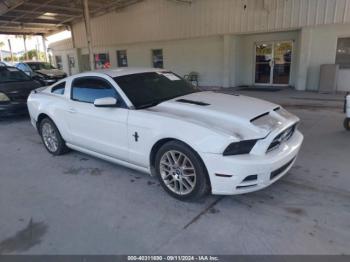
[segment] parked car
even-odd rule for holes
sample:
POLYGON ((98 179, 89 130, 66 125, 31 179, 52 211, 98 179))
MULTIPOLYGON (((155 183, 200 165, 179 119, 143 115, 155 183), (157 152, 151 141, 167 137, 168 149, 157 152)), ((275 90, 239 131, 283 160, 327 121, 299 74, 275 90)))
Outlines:
POLYGON ((23 114, 28 112, 26 103, 29 95, 31 91, 41 86, 39 83, 29 77, 21 71, 14 67, 0 66, 0 116, 5 116, 23 114))
POLYGON ((0 66, 13 66, 11 63, 3 61, 0 61, 0 66))
POLYGON ((124 68, 122 69, 109 69, 78 74, 67 78, 41 91, 33 91, 28 99, 28 106, 33 126, 37 129, 48 152, 54 155, 66 153, 68 148, 76 150, 119 164, 157 176, 163 188, 172 196, 182 200, 198 198, 207 193, 231 195, 251 192, 267 187, 287 173, 295 161, 304 137, 298 130, 299 118, 285 110, 281 106, 265 101, 240 95, 233 95, 210 91, 202 91, 172 72, 160 69, 124 68))
POLYGON ((24 72, 29 76, 38 81, 43 85, 50 85, 56 82, 61 79, 67 77, 67 74, 63 71, 59 69, 57 69, 53 66, 51 64, 44 62, 40 62, 31 61, 27 62, 21 62, 16 64, 16 67, 24 72))
POLYGON ((350 94, 349 92, 345 98, 344 107, 344 111, 346 115, 346 117, 344 121, 344 128, 349 131, 350 131, 350 94))

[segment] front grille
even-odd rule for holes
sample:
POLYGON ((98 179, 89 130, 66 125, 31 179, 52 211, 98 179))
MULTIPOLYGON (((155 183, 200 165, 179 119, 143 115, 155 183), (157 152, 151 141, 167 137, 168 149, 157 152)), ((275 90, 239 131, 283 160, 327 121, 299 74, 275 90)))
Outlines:
POLYGON ((283 173, 293 162, 295 158, 294 158, 286 164, 272 172, 271 172, 270 176, 270 180, 272 180, 276 177, 283 173))
POLYGON ((269 152, 273 150, 278 148, 282 142, 288 141, 293 135, 295 131, 296 127, 296 125, 294 125, 285 130, 275 137, 269 146, 267 150, 267 152, 269 152))

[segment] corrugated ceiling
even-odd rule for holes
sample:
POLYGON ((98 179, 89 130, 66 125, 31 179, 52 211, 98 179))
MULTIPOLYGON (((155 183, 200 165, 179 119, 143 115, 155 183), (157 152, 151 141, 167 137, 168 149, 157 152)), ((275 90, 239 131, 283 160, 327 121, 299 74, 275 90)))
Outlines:
MULTIPOLYGON (((83 16, 83 9, 82 0, 0 0, 0 34, 42 34, 47 35, 64 29, 73 23, 80 21, 83 16)), ((143 0, 89 0, 89 5, 90 13, 92 17, 123 8, 141 1, 143 0)))

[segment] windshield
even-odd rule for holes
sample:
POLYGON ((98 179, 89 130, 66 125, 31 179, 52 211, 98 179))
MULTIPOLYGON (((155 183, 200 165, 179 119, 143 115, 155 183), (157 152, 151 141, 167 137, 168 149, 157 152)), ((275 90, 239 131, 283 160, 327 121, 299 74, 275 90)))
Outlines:
POLYGON ((29 67, 34 71, 36 71, 44 69, 48 70, 52 69, 56 69, 52 65, 48 63, 41 62, 39 63, 28 63, 29 67))
POLYGON ((140 109, 154 106, 164 101, 185 95, 201 91, 190 83, 171 72, 148 72, 146 73, 142 73, 115 77, 114 79, 133 104, 136 109, 140 109))
POLYGON ((12 67, 0 67, 0 83, 13 82, 26 81, 30 80, 30 77, 29 77, 24 73, 16 68, 12 67))

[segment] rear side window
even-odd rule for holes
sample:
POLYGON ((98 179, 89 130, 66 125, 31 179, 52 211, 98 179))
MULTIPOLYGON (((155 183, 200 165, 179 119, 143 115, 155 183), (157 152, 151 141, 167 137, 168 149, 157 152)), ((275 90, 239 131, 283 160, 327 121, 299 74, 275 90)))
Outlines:
POLYGON ((63 95, 65 91, 65 88, 66 82, 61 82, 63 83, 60 83, 56 85, 53 88, 52 86, 51 93, 62 95, 63 95))
POLYGON ((27 75, 18 69, 14 67, 6 67, 2 66, 1 68, 0 66, 0 83, 16 82, 27 81, 31 80, 27 75))
POLYGON ((96 99, 108 97, 115 97, 118 101, 120 100, 114 87, 109 83, 105 80, 97 77, 82 77, 74 80, 72 84, 72 95, 71 93, 72 100, 89 103, 93 103, 96 99))

